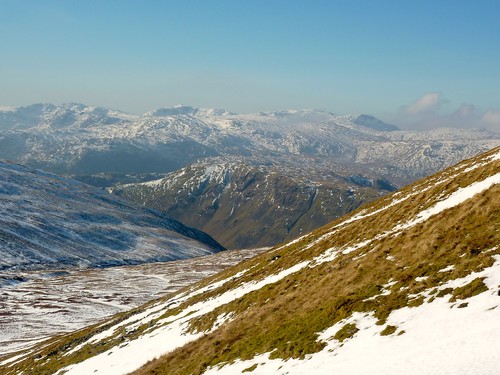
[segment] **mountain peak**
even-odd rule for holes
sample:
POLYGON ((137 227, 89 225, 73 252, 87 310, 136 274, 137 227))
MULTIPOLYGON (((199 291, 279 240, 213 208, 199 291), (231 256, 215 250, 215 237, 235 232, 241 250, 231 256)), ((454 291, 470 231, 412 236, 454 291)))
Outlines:
POLYGON ((362 126, 378 131, 394 131, 401 130, 397 126, 386 123, 370 115, 362 114, 360 115, 354 116, 353 122, 358 125, 362 126))
POLYGON ((58 105, 47 103, 39 103, 27 106, 15 107, 10 107, 9 110, 0 111, 0 129, 27 129, 39 127, 58 129, 71 127, 76 128, 85 128, 90 126, 115 124, 119 122, 136 120, 137 116, 123 112, 109 109, 104 107, 89 106, 81 103, 65 103, 58 105))

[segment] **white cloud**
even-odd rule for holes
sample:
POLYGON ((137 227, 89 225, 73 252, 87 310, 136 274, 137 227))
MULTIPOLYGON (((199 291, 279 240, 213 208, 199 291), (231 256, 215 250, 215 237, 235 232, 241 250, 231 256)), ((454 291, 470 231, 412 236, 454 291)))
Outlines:
POLYGON ((449 112, 442 110, 443 105, 449 103, 447 99, 441 93, 435 92, 430 92, 423 95, 412 103, 407 105, 402 105, 397 113, 387 116, 384 120, 406 129, 423 130, 446 127, 459 128, 485 128, 500 133, 500 109, 494 107, 484 111, 478 110, 473 104, 463 103, 458 107, 454 111, 451 107, 449 112))
POLYGON ((500 110, 487 110, 489 111, 485 112, 481 118, 482 121, 488 125, 493 128, 499 128, 500 130, 500 110))
POLYGON ((407 106, 402 106, 402 111, 412 115, 418 114, 420 113, 434 111, 439 109, 445 101, 444 100, 441 93, 434 92, 430 92, 425 94, 413 103, 407 106))
POLYGON ((453 112, 451 116, 454 118, 461 119, 469 119, 474 118, 476 110, 475 106, 470 104, 465 104, 465 103, 460 105, 460 106, 457 110, 453 112))

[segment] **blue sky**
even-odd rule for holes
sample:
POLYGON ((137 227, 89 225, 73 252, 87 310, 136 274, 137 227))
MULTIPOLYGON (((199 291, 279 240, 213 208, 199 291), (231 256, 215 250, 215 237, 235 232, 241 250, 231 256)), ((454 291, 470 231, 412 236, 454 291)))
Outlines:
POLYGON ((307 0, 231 0, 180 1, 156 0, 0 0, 0 105, 25 105, 37 102, 79 102, 139 113, 163 106, 182 104, 204 107, 217 107, 240 113, 295 108, 316 108, 338 113, 368 113, 402 125, 417 127, 450 126, 483 126, 500 130, 500 1, 397 0, 307 0))

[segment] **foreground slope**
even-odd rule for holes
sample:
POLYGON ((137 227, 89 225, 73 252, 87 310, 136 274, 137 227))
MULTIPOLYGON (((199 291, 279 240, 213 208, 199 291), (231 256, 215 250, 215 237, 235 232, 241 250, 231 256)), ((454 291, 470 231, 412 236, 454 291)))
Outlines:
POLYGON ((8 162, 0 162, 0 269, 38 268, 72 266, 103 266, 140 263, 150 261, 180 259, 207 254, 223 249, 220 245, 209 236, 195 229, 190 228, 158 212, 129 203, 101 190, 77 182, 8 162))
POLYGON ((43 343, 29 351, 1 360, 2 371, 8 374, 26 370, 48 374, 63 369, 68 374, 116 374, 127 373, 151 361, 136 373, 194 374, 211 373, 334 373, 422 374, 439 373, 496 373, 500 365, 500 356, 496 347, 500 338, 500 150, 498 148, 403 189, 314 232, 261 255, 179 293, 154 302, 93 327, 43 343))

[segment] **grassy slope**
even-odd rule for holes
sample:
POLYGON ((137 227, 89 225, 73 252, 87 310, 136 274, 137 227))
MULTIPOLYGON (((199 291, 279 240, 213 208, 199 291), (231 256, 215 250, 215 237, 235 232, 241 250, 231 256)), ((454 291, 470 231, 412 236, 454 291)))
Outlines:
MULTIPOLYGON (((463 288, 438 291, 438 286, 449 280, 459 278, 493 265, 493 254, 500 254, 500 187, 496 185, 462 204, 441 213, 396 235, 376 236, 390 231, 398 224, 408 222, 419 212, 434 205, 442 196, 499 172, 500 164, 498 160, 441 183, 436 183, 454 175, 459 171, 453 168, 410 186, 395 195, 386 197, 361 209, 365 217, 349 223, 342 219, 318 230, 296 242, 277 248, 202 282, 200 286, 224 279, 242 270, 249 269, 244 275, 215 289, 193 297, 178 308, 166 313, 171 315, 188 306, 237 287, 243 283, 262 279, 305 260, 310 260, 331 248, 343 249, 350 245, 372 240, 366 245, 346 254, 339 253, 335 259, 295 273, 235 300, 191 321, 191 330, 208 331, 203 337, 148 364, 136 372, 140 374, 201 374, 207 367, 241 358, 247 359, 259 354, 273 351, 272 357, 299 358, 322 349, 326 344, 318 339, 318 333, 351 315, 353 311, 373 311, 381 327, 386 325, 385 321, 390 312, 405 306, 415 306, 436 298, 458 299, 484 291, 484 285, 479 278, 463 288), (210 330, 219 315, 228 312, 235 314, 231 321, 214 330, 210 330), (425 290, 431 291, 432 297, 411 297, 425 290), (411 197, 386 209, 394 200, 406 196, 411 197), (380 294, 391 279, 390 294, 380 294), (449 272, 437 272, 452 264, 455 268, 449 272), (378 210, 382 210, 375 215, 365 215, 378 210), (416 281, 421 276, 427 276, 426 280, 416 281), (334 235, 325 235, 334 231, 334 235)), ((5 372, 51 373, 60 368, 105 350, 140 333, 125 334, 117 332, 110 340, 69 355, 61 355, 91 335, 94 327, 55 340, 10 368, 5 372), (36 362, 36 357, 44 359, 36 362)), ((347 326, 338 335, 340 340, 348 339, 356 327, 347 326)), ((486 155, 462 164, 460 170, 482 160, 486 155)), ((397 327, 387 326, 383 329, 384 334, 397 331, 397 327)), ((129 312, 113 319, 118 320, 133 314, 129 312)))
MULTIPOLYGON (((226 305, 193 322, 198 330, 208 330, 221 313, 232 312, 237 314, 237 318, 199 340, 193 342, 147 365, 136 373, 183 374, 200 373, 209 366, 237 359, 249 359, 258 354, 273 351, 272 357, 295 358, 320 350, 325 344, 317 340, 317 334, 356 311, 374 311, 380 325, 384 325, 389 312, 405 306, 416 306, 424 302, 423 298, 411 299, 410 295, 435 288, 446 281, 462 277, 492 265, 492 255, 500 253, 500 249, 485 253, 500 243, 500 186, 496 185, 484 193, 407 230, 397 236, 388 236, 348 254, 339 256, 332 262, 322 264, 312 269, 308 268, 226 305), (380 296, 382 286, 390 281, 397 281, 390 289, 390 295, 380 296), (437 272, 449 265, 455 265, 454 271, 443 273, 437 272), (415 281, 417 277, 429 277, 424 281, 415 281), (390 254, 395 261, 386 259, 390 254)), ((478 169, 460 178, 435 187, 375 216, 343 226, 334 237, 319 243, 305 252, 301 251, 308 242, 331 230, 335 223, 318 231, 312 237, 249 262, 256 268, 246 278, 261 277, 318 254, 327 249, 372 238, 435 203, 435 196, 482 179, 500 171, 500 161, 478 169), (268 262, 278 254, 282 258, 268 262)), ((440 295, 456 299, 485 290, 481 280, 476 280, 462 290, 448 290, 440 295)), ((427 180, 405 189, 401 195, 430 185, 427 180)), ((385 206, 392 198, 388 197, 372 205, 367 211, 385 206)), ((435 177, 442 180, 443 174, 435 177)), ((396 329, 388 326, 387 331, 396 329)))

